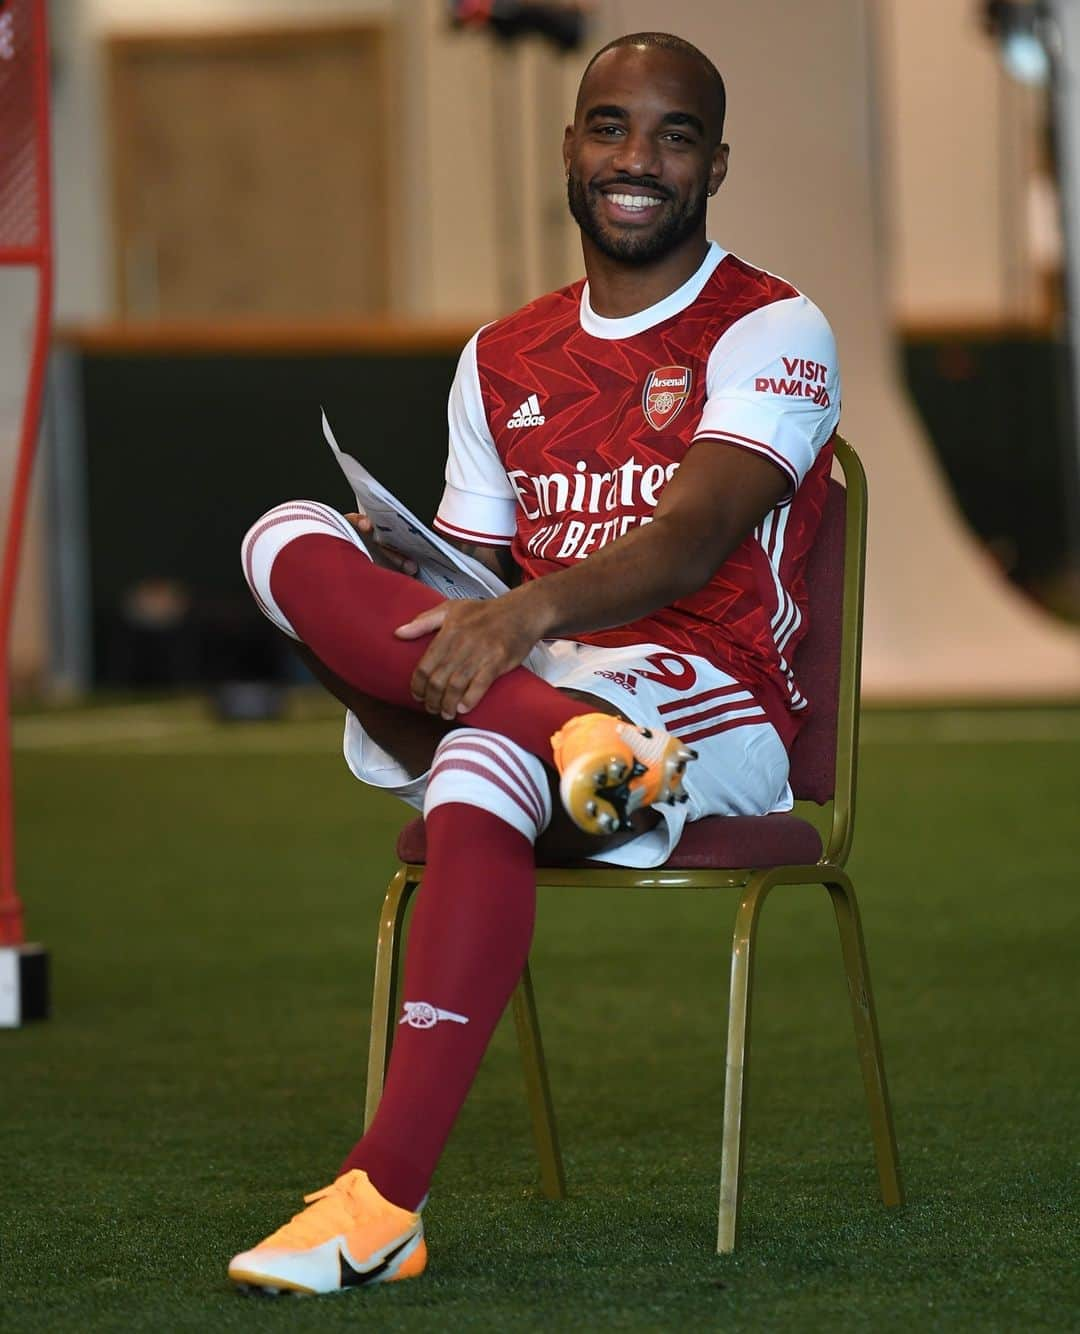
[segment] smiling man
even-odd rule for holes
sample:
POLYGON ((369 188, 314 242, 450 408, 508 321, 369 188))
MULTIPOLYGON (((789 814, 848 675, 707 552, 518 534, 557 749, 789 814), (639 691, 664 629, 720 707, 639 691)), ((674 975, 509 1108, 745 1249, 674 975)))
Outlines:
POLYGON ((824 502, 840 396, 835 346, 825 317, 789 284, 706 239, 706 206, 727 175, 724 83, 708 58, 676 36, 640 32, 608 44, 587 66, 563 149, 570 211, 580 227, 587 278, 482 329, 466 344, 450 395, 447 482, 435 523, 450 539, 505 575, 512 590, 491 600, 442 602, 391 553, 374 547, 370 522, 306 500, 279 506, 257 522, 244 540, 244 570, 258 604, 347 708, 345 756, 355 776, 424 809, 429 863, 411 925, 397 1035, 379 1112, 330 1185, 307 1198, 307 1209, 229 1265, 234 1283, 274 1291, 324 1292, 417 1276, 427 1264, 421 1210, 440 1153, 529 951, 535 908, 535 860, 587 856, 638 867, 665 862, 688 819, 789 809, 788 751, 808 707, 791 666, 806 625, 805 564, 824 502))

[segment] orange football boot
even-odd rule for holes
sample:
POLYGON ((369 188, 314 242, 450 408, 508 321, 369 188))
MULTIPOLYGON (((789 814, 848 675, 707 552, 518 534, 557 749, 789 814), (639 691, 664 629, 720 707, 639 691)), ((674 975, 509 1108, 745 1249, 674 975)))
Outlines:
POLYGON ((551 739, 555 765, 560 775, 560 794, 566 810, 577 826, 589 833, 604 835, 630 827, 630 817, 636 810, 663 801, 671 803, 689 800, 681 788, 687 763, 698 756, 676 738, 660 730, 640 727, 611 714, 593 713, 572 717, 551 739))
POLYGON ((304 1197, 307 1207, 253 1249, 236 1255, 229 1264, 228 1277, 239 1286, 272 1294, 323 1294, 371 1284, 395 1281, 418 1276, 426 1268, 427 1254, 420 1214, 396 1206, 380 1195, 363 1171, 352 1170, 337 1178, 330 1186, 304 1197))

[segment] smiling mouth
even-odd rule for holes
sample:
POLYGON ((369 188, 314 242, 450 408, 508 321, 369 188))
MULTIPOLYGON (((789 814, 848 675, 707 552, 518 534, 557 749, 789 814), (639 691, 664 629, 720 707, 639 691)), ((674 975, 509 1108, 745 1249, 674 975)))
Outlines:
POLYGON ((610 191, 605 193, 604 197, 612 203, 623 209, 640 213, 646 213, 659 207, 664 201, 657 197, 635 193, 610 191))

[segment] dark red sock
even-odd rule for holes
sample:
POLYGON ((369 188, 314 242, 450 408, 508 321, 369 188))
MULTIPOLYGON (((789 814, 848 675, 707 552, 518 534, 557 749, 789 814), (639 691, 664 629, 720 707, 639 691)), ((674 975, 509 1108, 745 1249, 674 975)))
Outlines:
MULTIPOLYGON (((335 536, 307 533, 288 543, 274 559, 270 580, 273 597, 302 641, 338 676, 362 692, 394 705, 424 711, 409 691, 409 681, 430 640, 399 640, 393 634, 396 628, 442 600, 434 590, 410 578, 374 565, 360 550, 335 536)), ((503 734, 546 762, 551 760, 550 738, 570 717, 590 711, 589 707, 566 696, 521 667, 495 681, 481 702, 459 721, 503 734)))
POLYGON ((411 921, 401 994, 404 1006, 421 1002, 468 1018, 467 1024, 444 1019, 425 1029, 397 1021, 387 1079, 375 1119, 338 1171, 364 1170, 384 1198, 413 1210, 426 1194, 434 1169, 493 1032, 527 960, 535 918, 535 868, 532 842, 495 815, 472 805, 449 803, 433 809, 426 819, 429 862, 411 921))

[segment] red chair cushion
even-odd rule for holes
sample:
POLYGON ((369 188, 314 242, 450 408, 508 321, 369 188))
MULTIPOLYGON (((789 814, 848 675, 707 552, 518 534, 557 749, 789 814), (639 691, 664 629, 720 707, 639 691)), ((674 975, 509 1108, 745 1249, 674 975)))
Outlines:
MULTIPOLYGON (((753 817, 713 816, 688 824, 665 868, 688 870, 767 867, 780 865, 815 863, 821 855, 822 845, 818 831, 806 821, 789 813, 753 817)), ((398 838, 397 853, 402 862, 414 865, 426 863, 426 841, 423 820, 417 818, 404 827, 398 838)), ((573 864, 600 870, 602 863, 582 862, 573 864)))

